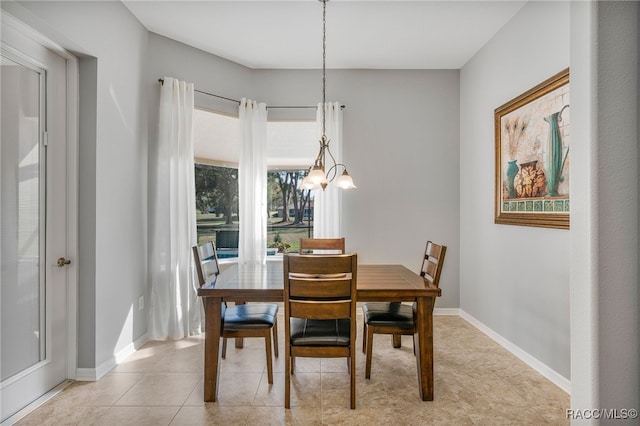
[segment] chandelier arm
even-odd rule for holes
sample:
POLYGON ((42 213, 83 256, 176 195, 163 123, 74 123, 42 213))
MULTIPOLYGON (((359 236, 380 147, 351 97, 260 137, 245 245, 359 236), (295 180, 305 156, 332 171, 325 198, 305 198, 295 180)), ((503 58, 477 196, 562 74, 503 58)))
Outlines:
POLYGON ((328 153, 331 160, 334 166, 335 166, 337 162, 336 161, 333 155, 330 150, 328 143, 327 143, 325 152, 328 153))
POLYGON ((343 167, 345 173, 347 170, 347 168, 345 164, 341 163, 335 163, 327 170, 326 174, 328 182, 332 182, 336 177, 338 174, 338 169, 339 167, 343 167))
POLYGON ((322 138, 319 140, 320 148, 318 154, 316 157, 315 162, 315 166, 320 167, 324 170, 325 160, 325 152, 326 146, 322 138))
POLYGON ((328 183, 329 182, 334 182, 332 181, 336 178, 337 172, 337 168, 339 164, 334 164, 327 170, 326 174, 328 183))

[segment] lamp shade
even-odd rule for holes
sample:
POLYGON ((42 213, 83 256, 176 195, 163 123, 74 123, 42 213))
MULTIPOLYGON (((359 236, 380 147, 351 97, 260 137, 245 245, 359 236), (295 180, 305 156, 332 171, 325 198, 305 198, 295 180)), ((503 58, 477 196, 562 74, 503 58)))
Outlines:
POLYGON ((353 181, 352 177, 348 174, 346 170, 337 178, 336 183, 336 187, 343 189, 352 189, 357 188, 353 181))
POLYGON ((325 174, 321 167, 313 167, 308 176, 307 177, 312 184, 317 185, 328 184, 327 179, 325 174))
POLYGON ((315 166, 311 168, 309 173, 303 180, 300 185, 301 189, 312 190, 324 189, 328 183, 326 176, 323 170, 320 166, 315 166))
POLYGON ((305 190, 316 190, 321 188, 320 184, 315 184, 309 180, 307 175, 303 180, 300 185, 300 189, 305 190))

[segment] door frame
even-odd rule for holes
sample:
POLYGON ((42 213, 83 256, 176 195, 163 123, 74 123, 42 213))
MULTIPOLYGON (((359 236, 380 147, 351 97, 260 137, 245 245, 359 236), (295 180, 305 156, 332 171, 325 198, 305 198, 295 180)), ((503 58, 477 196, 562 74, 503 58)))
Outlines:
POLYGON ((67 163, 66 184, 67 194, 66 207, 67 211, 66 224, 66 252, 65 257, 72 260, 71 264, 66 267, 66 287, 67 291, 66 314, 67 341, 66 346, 66 379, 75 380, 77 372, 77 359, 78 337, 77 327, 78 321, 78 194, 79 178, 78 174, 79 166, 79 67, 78 59, 60 45, 3 10, 0 12, 1 25, 9 27, 54 52, 66 60, 66 68, 67 90, 66 94, 67 124, 67 163))

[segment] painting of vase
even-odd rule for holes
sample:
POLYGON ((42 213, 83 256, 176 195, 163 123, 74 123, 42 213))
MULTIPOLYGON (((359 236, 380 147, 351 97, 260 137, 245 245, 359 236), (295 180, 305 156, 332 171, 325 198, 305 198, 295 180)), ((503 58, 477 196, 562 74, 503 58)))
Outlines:
POLYGON ((569 148, 571 140, 569 84, 569 70, 567 69, 522 94, 495 110, 496 156, 496 179, 495 223, 561 228, 568 229, 570 210, 570 163, 569 148))
POLYGON ((564 181, 563 171, 565 162, 568 155, 569 147, 566 148, 566 153, 563 154, 562 132, 560 130, 559 124, 562 120, 562 114, 569 105, 564 105, 561 110, 543 118, 549 125, 549 132, 547 152, 547 167, 549 179, 548 180, 548 195, 554 197, 560 195, 558 191, 559 183, 564 181))

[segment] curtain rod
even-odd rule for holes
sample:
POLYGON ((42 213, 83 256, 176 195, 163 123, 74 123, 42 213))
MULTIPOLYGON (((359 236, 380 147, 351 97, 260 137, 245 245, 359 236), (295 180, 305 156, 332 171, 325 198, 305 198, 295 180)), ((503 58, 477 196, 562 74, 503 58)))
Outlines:
MULTIPOLYGON (((266 109, 310 109, 312 108, 316 110, 317 106, 267 106, 266 109)), ((238 103, 238 104, 242 103, 238 100, 234 99, 214 94, 202 91, 194 88, 194 91, 203 94, 214 97, 238 103)), ((165 82, 162 78, 158 80, 161 85, 165 82)), ((341 105, 341 109, 345 109, 345 105, 341 105)))

